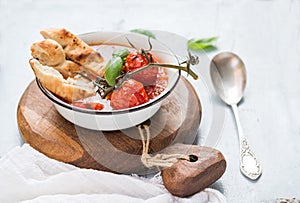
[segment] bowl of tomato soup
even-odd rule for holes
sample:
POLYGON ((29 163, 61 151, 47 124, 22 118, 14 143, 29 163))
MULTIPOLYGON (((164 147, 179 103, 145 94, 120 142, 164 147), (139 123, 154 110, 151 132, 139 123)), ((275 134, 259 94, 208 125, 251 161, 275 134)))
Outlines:
MULTIPOLYGON (((79 126, 94 130, 109 131, 125 129, 139 124, 152 117, 160 108, 163 101, 171 92, 179 81, 180 75, 180 70, 154 66, 137 73, 131 77, 123 81, 123 83, 103 98, 99 95, 71 102, 67 102, 52 93, 42 86, 38 79, 37 81, 38 85, 42 91, 53 103, 58 112, 67 120, 79 126)), ((116 62, 115 53, 119 53, 122 60, 121 72, 124 74, 135 71, 142 67, 146 66, 150 59, 152 64, 153 63, 178 65, 177 59, 166 46, 157 40, 153 39, 149 40, 146 36, 134 33, 106 32, 94 32, 78 35, 79 39, 80 38, 100 54, 104 57, 107 66, 116 62), (146 54, 141 54, 141 50, 146 50, 146 54)), ((110 80, 110 77, 104 79, 110 80)))

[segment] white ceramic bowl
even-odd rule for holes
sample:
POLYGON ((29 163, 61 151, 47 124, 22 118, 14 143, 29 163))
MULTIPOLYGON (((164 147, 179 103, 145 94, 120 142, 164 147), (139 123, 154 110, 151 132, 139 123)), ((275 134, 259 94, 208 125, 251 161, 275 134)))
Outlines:
MULTIPOLYGON (((67 120, 79 126, 86 128, 95 130, 108 131, 124 129, 140 124, 154 115, 159 109, 162 103, 162 101, 173 89, 176 85, 180 77, 180 71, 168 68, 168 84, 165 90, 158 96, 142 105, 126 109, 116 110, 100 110, 102 111, 91 110, 75 107, 59 99, 49 91, 43 87, 39 81, 37 80, 38 85, 42 91, 53 103, 59 113, 67 120)), ((95 45, 102 44, 112 44, 124 46, 129 46, 127 39, 138 49, 142 48, 147 49, 149 46, 147 37, 139 34, 131 33, 109 32, 95 32, 79 35, 82 40, 89 44, 95 45)), ((171 53, 169 49, 157 40, 151 39, 152 49, 152 53, 158 58, 161 63, 178 64, 176 57, 171 53)))

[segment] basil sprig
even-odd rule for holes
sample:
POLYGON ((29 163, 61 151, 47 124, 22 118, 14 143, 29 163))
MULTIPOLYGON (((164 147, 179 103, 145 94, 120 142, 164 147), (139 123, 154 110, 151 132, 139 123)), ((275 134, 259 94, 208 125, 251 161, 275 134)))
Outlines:
POLYGON ((156 37, 151 31, 143 29, 134 29, 129 31, 132 32, 142 34, 154 39, 156 39, 156 37))
POLYGON ((113 57, 117 57, 117 56, 122 58, 124 61, 130 52, 128 49, 122 49, 120 50, 114 50, 112 54, 113 57))
POLYGON ((193 38, 189 40, 188 41, 188 48, 192 50, 198 50, 211 51, 216 49, 217 48, 214 44, 214 42, 219 38, 217 37, 213 37, 209 38, 199 38, 197 39, 193 38))
POLYGON ((111 58, 106 65, 105 74, 104 76, 107 82, 110 86, 114 86, 116 83, 116 78, 120 76, 122 68, 123 68, 123 62, 122 58, 118 56, 115 56, 111 58))
POLYGON ((112 58, 110 59, 106 65, 105 74, 104 76, 108 84, 108 85, 113 86, 116 84, 116 79, 120 76, 122 68, 123 68, 123 63, 130 52, 128 49, 117 49, 119 50, 114 50, 112 54, 112 58))

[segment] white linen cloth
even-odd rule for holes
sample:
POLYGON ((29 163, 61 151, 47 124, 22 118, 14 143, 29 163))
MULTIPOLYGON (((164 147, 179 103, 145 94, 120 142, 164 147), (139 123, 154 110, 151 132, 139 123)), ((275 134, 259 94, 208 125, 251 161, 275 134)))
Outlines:
POLYGON ((188 203, 192 202, 203 203, 226 203, 226 199, 221 193, 216 190, 208 188, 203 191, 188 198, 179 198, 171 195, 157 179, 160 177, 155 177, 148 179, 144 179, 125 175, 121 175, 89 169, 83 169, 51 159, 40 153, 27 144, 22 145, 24 146, 14 148, 5 156, 0 159, 0 202, 6 203, 15 202, 33 203, 42 202, 86 202, 90 203, 97 202, 118 202, 127 203, 125 202, 136 203, 145 202, 149 203, 158 202, 171 202, 188 203))

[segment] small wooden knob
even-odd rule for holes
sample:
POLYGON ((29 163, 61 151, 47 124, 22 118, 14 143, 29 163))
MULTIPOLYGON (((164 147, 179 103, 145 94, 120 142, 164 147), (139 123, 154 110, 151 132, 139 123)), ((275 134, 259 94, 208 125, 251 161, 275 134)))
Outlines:
POLYGON ((181 197, 186 197, 194 194, 204 189, 216 181, 224 174, 226 167, 226 162, 224 157, 221 152, 213 148, 200 146, 179 144, 175 144, 167 149, 166 152, 171 153, 183 153, 188 155, 192 155, 198 157, 198 160, 195 161, 195 159, 190 161, 184 160, 179 160, 170 167, 166 168, 162 170, 162 178, 165 186, 168 191, 172 194, 181 197))

